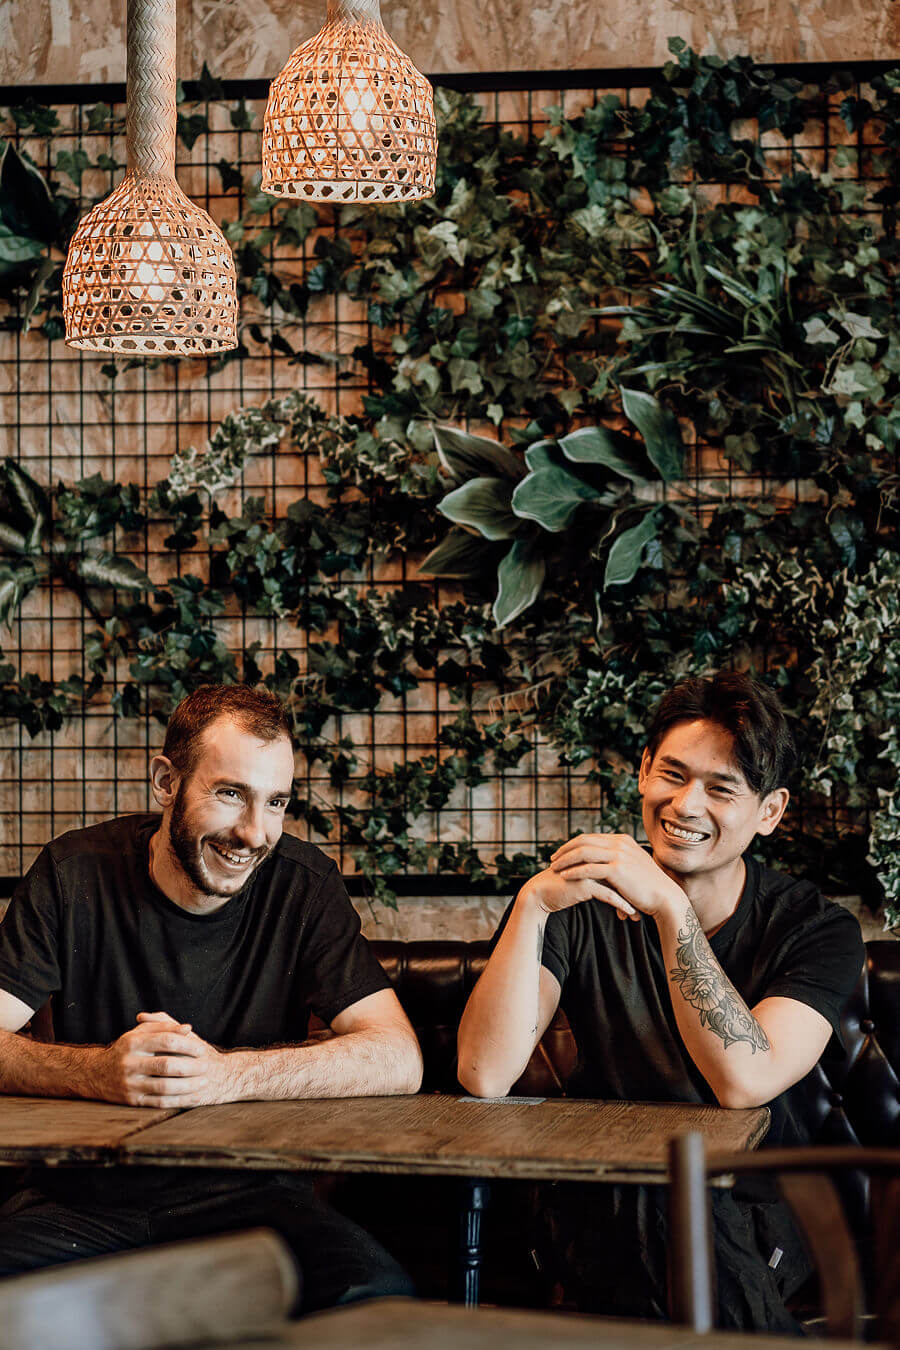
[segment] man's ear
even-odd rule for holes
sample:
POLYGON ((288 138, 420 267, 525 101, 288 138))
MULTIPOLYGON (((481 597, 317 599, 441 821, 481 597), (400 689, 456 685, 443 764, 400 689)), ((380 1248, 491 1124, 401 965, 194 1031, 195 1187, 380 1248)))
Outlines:
POLYGON ((652 757, 650 753, 649 748, 645 747, 642 756, 639 772, 638 784, 639 792, 643 794, 652 761, 652 757))
POLYGON ((157 754, 150 761, 150 784, 153 795, 158 805, 164 809, 170 807, 174 801, 180 781, 180 775, 168 758, 161 754, 157 754))
POLYGON ((770 835, 775 829, 782 818, 789 800, 789 790, 783 787, 774 790, 763 799, 760 812, 760 821, 757 827, 757 833, 763 835, 770 835))

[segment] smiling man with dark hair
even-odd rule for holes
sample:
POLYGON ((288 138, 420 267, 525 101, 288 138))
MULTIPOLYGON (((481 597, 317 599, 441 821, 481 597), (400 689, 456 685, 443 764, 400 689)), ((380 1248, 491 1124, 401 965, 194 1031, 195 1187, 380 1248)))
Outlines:
MULTIPOLYGON (((283 707, 269 694, 237 686, 207 686, 190 695, 175 711, 163 751, 150 762, 151 787, 161 813, 127 816, 59 837, 44 849, 17 890, 0 930, 0 1092, 28 1095, 94 1098, 136 1106, 178 1108, 237 1101, 414 1093, 421 1083, 422 1059, 414 1032, 366 942, 336 867, 320 850, 282 832, 293 781, 293 751, 283 707), (45 1045, 16 1034, 49 998, 57 1042, 45 1045), (306 1040, 311 1012, 331 1027, 331 1039, 306 1040)), ((365 1297, 411 1292, 406 1274, 367 1234, 319 1201, 303 1177, 177 1169, 174 1174, 151 1169, 42 1173, 37 1187, 21 1192, 0 1213, 0 1274, 162 1241, 266 1224, 282 1233, 298 1257, 304 1310, 365 1297)))
MULTIPOLYGON (((490 960, 466 1007, 459 1034, 459 1080, 473 1093, 490 1097, 508 1093, 561 1003, 578 1045, 578 1062, 567 1091, 581 1097, 719 1103, 727 1108, 771 1104, 770 1145, 809 1142, 810 1121, 802 1082, 839 1029, 842 1009, 861 969, 863 952, 858 923, 848 912, 824 900, 814 886, 763 866, 748 852, 757 835, 771 835, 784 815, 794 754, 785 716, 771 691, 736 672, 682 682, 664 697, 651 723, 638 777, 648 851, 628 835, 600 834, 577 836, 555 852, 549 867, 526 883, 503 917, 490 960)), ((557 1248, 569 1251, 568 1274, 583 1306, 599 1312, 661 1316, 665 1308, 665 1213, 660 1198, 643 1189, 606 1188, 571 1203, 550 1204, 557 1248)), ((724 1325, 792 1330, 780 1297, 802 1278, 807 1264, 779 1207, 717 1201, 721 1313, 724 1325)))

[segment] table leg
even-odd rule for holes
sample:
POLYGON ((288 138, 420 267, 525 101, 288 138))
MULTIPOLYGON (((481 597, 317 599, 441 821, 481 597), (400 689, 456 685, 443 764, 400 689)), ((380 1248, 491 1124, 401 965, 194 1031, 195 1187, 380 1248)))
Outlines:
POLYGON ((482 1256, 482 1219, 490 1200, 490 1187, 486 1182, 467 1179, 462 1182, 460 1194, 459 1229, 459 1241, 451 1300, 467 1307, 477 1307, 479 1302, 480 1280, 482 1256))

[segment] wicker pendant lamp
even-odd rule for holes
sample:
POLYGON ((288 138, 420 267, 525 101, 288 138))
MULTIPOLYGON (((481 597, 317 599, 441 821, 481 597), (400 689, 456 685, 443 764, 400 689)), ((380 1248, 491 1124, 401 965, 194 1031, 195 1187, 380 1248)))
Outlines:
POLYGON ((386 33, 381 21, 379 0, 328 0, 326 24, 317 34, 298 48, 270 87, 263 132, 262 189, 267 193, 306 200, 384 202, 402 202, 433 195, 437 142, 431 85, 386 33))
POLYGON ((71 240, 63 278, 63 305, 67 344, 75 348, 127 354, 203 356, 237 346, 236 274, 231 250, 215 221, 184 194, 175 180, 175 51, 176 19, 175 0, 127 0, 127 172, 121 184, 83 218, 71 240))

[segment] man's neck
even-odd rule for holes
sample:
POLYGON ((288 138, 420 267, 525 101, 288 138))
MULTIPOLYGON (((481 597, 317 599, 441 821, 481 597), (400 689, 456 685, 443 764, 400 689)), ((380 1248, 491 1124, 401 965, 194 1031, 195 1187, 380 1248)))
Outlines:
POLYGON ((742 857, 725 867, 712 872, 684 876, 658 864, 661 868, 685 893, 700 922, 702 929, 707 936, 719 929, 735 912, 742 896, 746 878, 746 866, 742 857))
POLYGON ((174 855, 165 826, 161 824, 159 828, 151 837, 149 843, 149 877, 163 895, 188 913, 207 914, 214 912, 226 904, 229 897, 207 894, 197 889, 178 863, 174 855))

